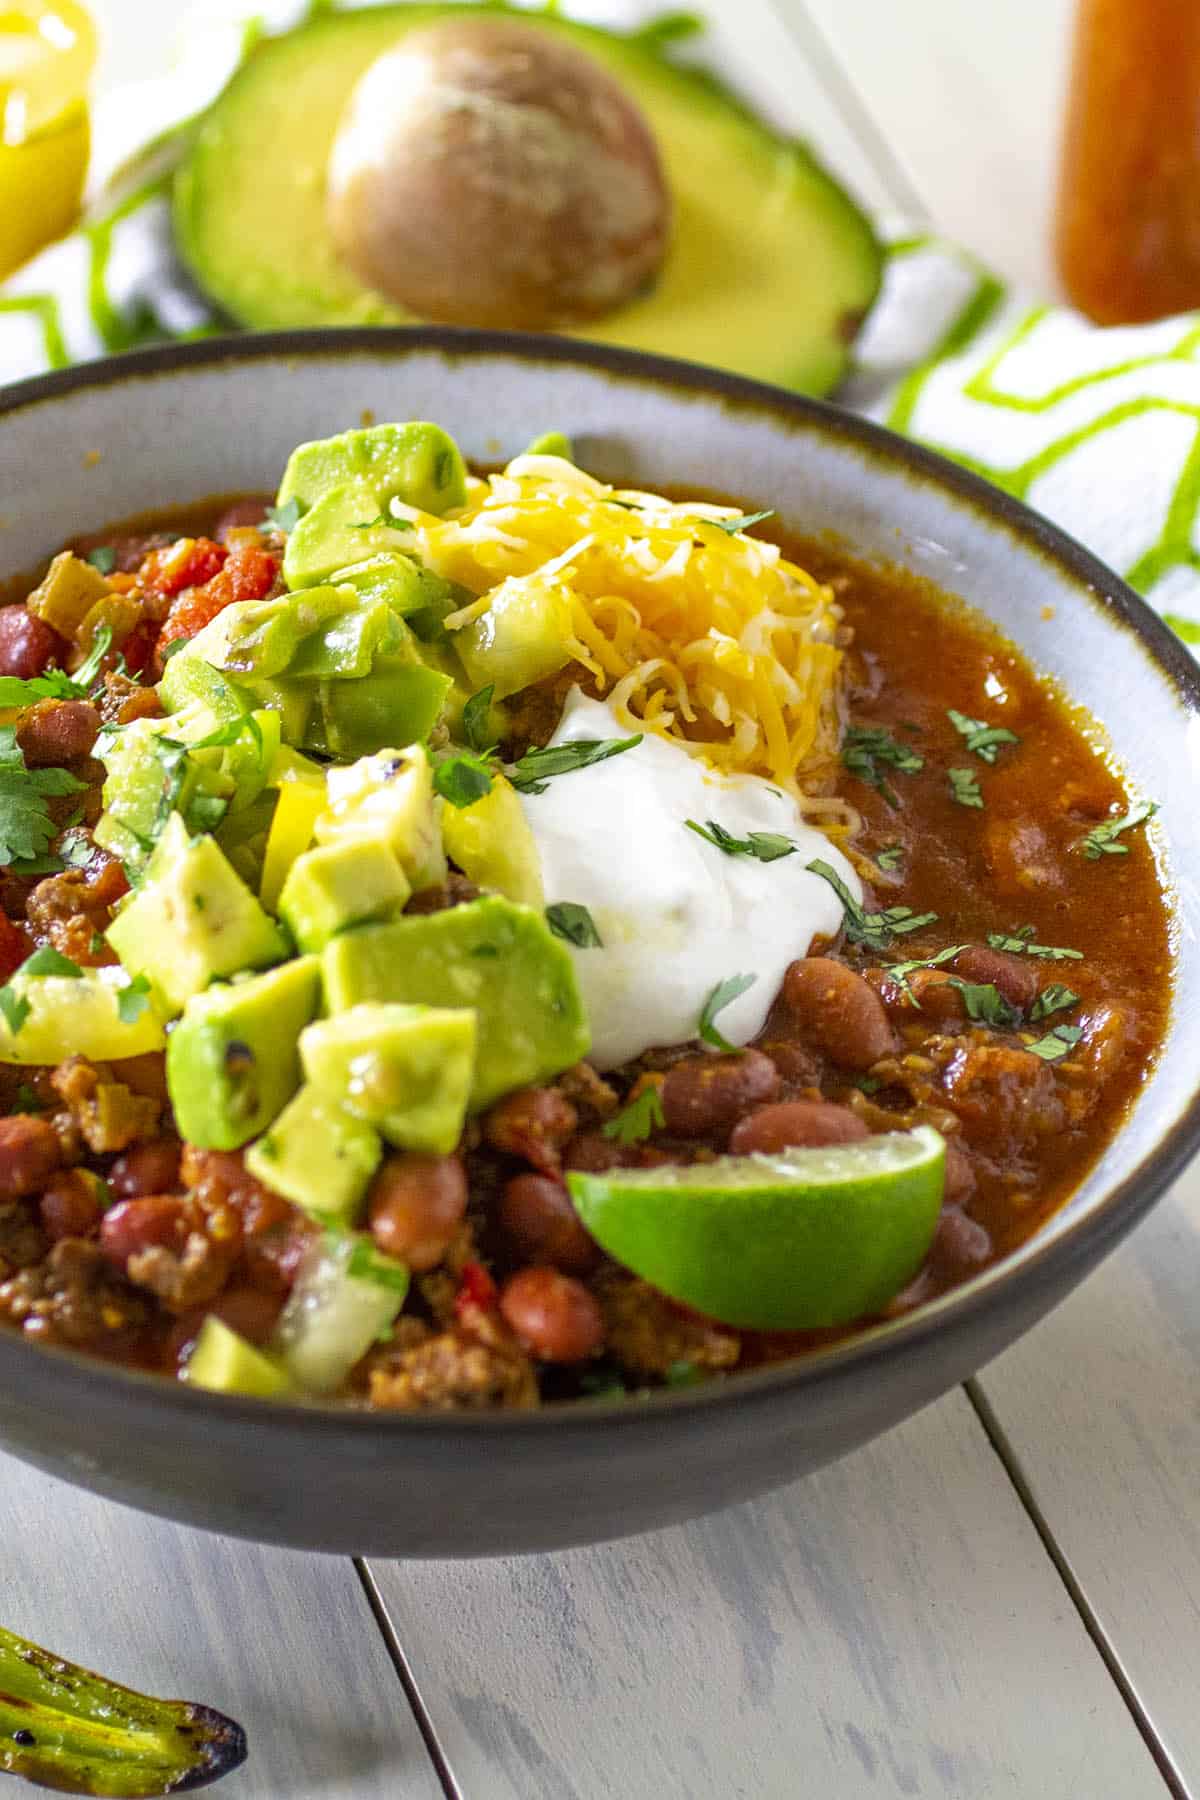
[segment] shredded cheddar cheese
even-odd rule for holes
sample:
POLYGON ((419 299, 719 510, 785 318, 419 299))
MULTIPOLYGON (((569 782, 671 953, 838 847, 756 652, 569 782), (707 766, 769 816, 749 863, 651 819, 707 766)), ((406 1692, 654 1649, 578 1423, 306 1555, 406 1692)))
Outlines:
POLYGON ((849 827, 849 808, 811 792, 829 772, 839 739, 839 672, 843 656, 835 640, 841 615, 832 593, 766 541, 720 529, 716 522, 736 516, 735 510, 701 502, 675 503, 655 494, 612 489, 560 458, 520 456, 500 475, 469 483, 467 506, 444 519, 395 505, 414 527, 411 546, 428 566, 478 597, 444 621, 453 633, 515 603, 546 609, 558 635, 550 641, 583 668, 628 728, 657 732, 722 770, 763 775, 824 813, 826 825, 849 827))

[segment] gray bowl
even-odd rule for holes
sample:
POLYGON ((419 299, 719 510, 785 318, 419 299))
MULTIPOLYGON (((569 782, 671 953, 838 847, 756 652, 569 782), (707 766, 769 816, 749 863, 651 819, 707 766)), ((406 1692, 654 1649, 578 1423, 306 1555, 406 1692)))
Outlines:
POLYGON ((377 1415, 212 1396, 0 1335, 0 1442, 30 1463, 115 1499, 204 1528, 326 1551, 438 1557, 555 1549, 670 1524, 760 1493, 844 1454, 942 1394, 1014 1340, 1068 1293, 1135 1224, 1200 1145, 1200 901, 1191 872, 1200 868, 1200 811, 1196 808, 1200 683, 1190 657, 1130 589, 1074 542, 1020 505, 943 460, 830 407, 690 365, 552 339, 434 330, 365 330, 235 339, 139 353, 25 383, 0 395, 0 575, 29 567, 67 537, 128 514, 219 493, 271 488, 295 443, 342 429, 362 418, 432 417, 451 429, 472 459, 499 461, 551 426, 571 432, 589 468, 641 484, 718 489, 777 509, 789 528, 837 532, 861 553, 912 568, 976 605, 1095 716, 1133 786, 1164 804, 1152 833, 1178 914, 1176 1002, 1166 1045, 1124 1128, 1068 1204, 1023 1250, 927 1308, 822 1354, 715 1385, 626 1403, 549 1407, 534 1415, 377 1415))

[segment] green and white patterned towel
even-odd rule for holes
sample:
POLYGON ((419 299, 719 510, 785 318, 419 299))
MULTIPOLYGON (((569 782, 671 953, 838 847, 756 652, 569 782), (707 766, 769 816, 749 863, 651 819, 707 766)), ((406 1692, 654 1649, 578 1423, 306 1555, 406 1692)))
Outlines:
MULTIPOLYGON (((858 347, 858 366, 839 399, 963 463, 1060 523, 1131 581, 1190 643, 1200 645, 1200 315, 1185 315, 1145 327, 1098 329, 1065 308, 1031 304, 964 252, 934 237, 891 234, 884 289, 858 347)), ((0 289, 0 382, 166 338, 196 336, 218 329, 218 322, 174 256, 167 196, 173 151, 170 137, 127 166, 94 207, 87 226, 46 251, 0 289)), ((204 105, 238 59, 238 37, 225 32, 188 59, 187 106, 204 105)), ((597 22, 630 23, 640 8, 602 2, 585 10, 597 22)), ((299 16, 297 0, 277 0, 268 10, 273 28, 299 16)), ((722 74, 731 74, 721 44, 722 74)))

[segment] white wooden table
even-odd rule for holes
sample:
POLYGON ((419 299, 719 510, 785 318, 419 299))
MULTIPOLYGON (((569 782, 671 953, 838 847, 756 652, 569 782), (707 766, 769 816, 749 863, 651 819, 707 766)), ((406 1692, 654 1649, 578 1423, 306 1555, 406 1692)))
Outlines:
MULTIPOLYGON (((1200 1183, 1189 1175, 1124 1249, 1061 1310, 969 1385, 835 1468, 766 1500, 684 1528, 609 1548, 497 1563, 357 1565, 220 1541, 137 1516, 0 1460, 0 1614, 10 1627, 139 1686, 210 1700, 246 1723, 253 1757, 223 1791, 236 1800, 366 1800, 377 1795, 475 1800, 858 1800, 858 1796, 1119 1800, 1200 1793, 1200 1183)), ((1046 286, 1044 240, 1067 11, 1065 0, 1008 0, 1004 8, 937 0, 752 0, 728 0, 723 32, 769 71, 780 104, 873 205, 925 212, 1012 273, 1046 286)), ((107 0, 124 75, 161 67, 181 9, 161 0, 107 0)))

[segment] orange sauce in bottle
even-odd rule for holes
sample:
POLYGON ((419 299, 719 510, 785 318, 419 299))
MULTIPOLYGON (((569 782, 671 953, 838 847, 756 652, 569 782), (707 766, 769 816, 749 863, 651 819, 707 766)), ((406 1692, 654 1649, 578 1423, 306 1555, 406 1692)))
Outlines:
POLYGON ((1060 277, 1069 299, 1099 324, 1145 321, 1200 306, 1200 0, 1078 0, 1073 62, 1062 153, 1055 233, 1055 254, 1060 277))

